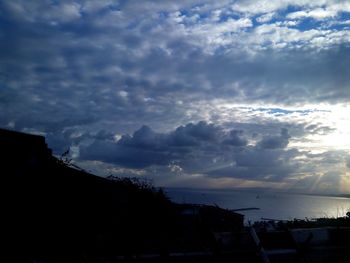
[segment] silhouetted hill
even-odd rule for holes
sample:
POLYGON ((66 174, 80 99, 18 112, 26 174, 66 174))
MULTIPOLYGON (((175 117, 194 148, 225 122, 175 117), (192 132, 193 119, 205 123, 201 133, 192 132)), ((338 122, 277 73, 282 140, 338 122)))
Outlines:
POLYGON ((135 249, 150 249, 146 246, 158 247, 162 244, 151 244, 160 240, 164 237, 148 238, 159 235, 168 235, 167 231, 173 228, 164 225, 171 221, 171 204, 164 196, 153 189, 143 189, 127 180, 112 181, 83 172, 69 167, 52 156, 47 148, 43 137, 0 130, 1 150, 1 178, 5 193, 4 199, 5 205, 2 212, 5 217, 4 226, 8 235, 2 236, 8 245, 22 253, 25 251, 35 255, 42 255, 46 253, 79 253, 83 251, 98 251, 105 254, 110 250, 124 252, 131 247, 135 249), (143 245, 141 236, 147 236, 148 243, 143 245))
MULTIPOLYGON (((203 224, 204 220, 198 221, 198 214, 190 218, 184 217, 182 212, 188 207, 175 205, 166 198, 162 191, 147 185, 136 183, 129 179, 103 178, 69 167, 63 162, 51 155, 51 151, 47 147, 44 137, 9 131, 0 129, 0 142, 1 152, 0 156, 1 172, 2 200, 4 204, 0 210, 3 217, 1 240, 7 251, 15 250, 16 254, 28 258, 44 259, 54 255, 125 255, 146 252, 152 252, 162 253, 170 250, 183 249, 190 249, 199 245, 192 242, 198 241, 205 246, 209 246, 212 241, 210 230, 213 224, 203 224), (187 228, 199 228, 190 236, 183 230, 187 228)), ((220 222, 214 219, 216 214, 221 217, 223 209, 217 208, 208 216, 209 207, 201 210, 201 216, 210 218, 209 222, 220 222)), ((243 223, 243 216, 230 212, 230 220, 236 220, 238 229, 243 223)))

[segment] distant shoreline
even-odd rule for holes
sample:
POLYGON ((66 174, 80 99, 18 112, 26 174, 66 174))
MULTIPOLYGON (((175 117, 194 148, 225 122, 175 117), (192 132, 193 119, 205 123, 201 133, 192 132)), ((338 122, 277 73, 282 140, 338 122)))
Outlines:
POLYGON ((277 189, 265 188, 200 188, 180 187, 167 187, 161 186, 160 188, 164 189, 166 192, 166 189, 182 190, 199 191, 223 191, 227 192, 232 191, 239 191, 256 192, 260 193, 265 191, 270 192, 283 194, 300 195, 315 196, 326 197, 345 198, 349 198, 350 200, 350 194, 331 194, 313 193, 293 192, 282 191, 277 189))
POLYGON ((349 198, 350 200, 350 194, 307 194, 305 195, 318 196, 330 197, 343 198, 349 198))

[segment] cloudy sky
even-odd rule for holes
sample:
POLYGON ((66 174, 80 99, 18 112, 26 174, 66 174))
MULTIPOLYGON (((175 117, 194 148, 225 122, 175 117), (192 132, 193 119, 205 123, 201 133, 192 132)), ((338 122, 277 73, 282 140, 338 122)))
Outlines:
POLYGON ((70 155, 76 164, 101 176, 114 175, 151 178, 157 186, 167 186, 206 188, 264 187, 303 192, 350 193, 350 1, 331 0, 224 0, 220 1, 194 0, 173 1, 167 0, 93 0, 89 1, 39 0, 0 0, 0 127, 20 131, 45 135, 49 146, 57 156, 70 149, 70 155))

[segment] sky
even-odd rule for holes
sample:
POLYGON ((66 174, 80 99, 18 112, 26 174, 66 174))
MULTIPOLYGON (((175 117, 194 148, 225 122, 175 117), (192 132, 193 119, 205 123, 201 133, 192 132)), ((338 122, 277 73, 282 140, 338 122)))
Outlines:
POLYGON ((192 0, 175 1, 165 0, 99 0, 81 1, 39 0, 0 0, 0 127, 30 133, 44 135, 49 146, 57 157, 69 149, 69 156, 75 164, 100 176, 127 176, 151 179, 156 186, 202 188, 265 188, 307 193, 350 193, 350 2, 337 0, 224 0, 220 1, 192 0))

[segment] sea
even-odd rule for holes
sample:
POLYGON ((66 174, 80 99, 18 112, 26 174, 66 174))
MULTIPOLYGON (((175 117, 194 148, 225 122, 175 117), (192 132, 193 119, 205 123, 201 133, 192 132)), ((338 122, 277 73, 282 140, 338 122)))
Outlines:
POLYGON ((350 198, 329 196, 299 194, 280 192, 276 192, 269 190, 228 190, 210 190, 178 188, 164 188, 165 192, 170 199, 177 203, 203 204, 216 205, 223 208, 232 210, 244 215, 246 224, 252 223, 256 221, 267 220, 282 220, 305 219, 311 220, 317 218, 331 218, 344 217, 350 209, 350 198))

